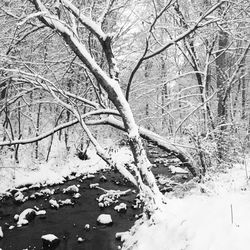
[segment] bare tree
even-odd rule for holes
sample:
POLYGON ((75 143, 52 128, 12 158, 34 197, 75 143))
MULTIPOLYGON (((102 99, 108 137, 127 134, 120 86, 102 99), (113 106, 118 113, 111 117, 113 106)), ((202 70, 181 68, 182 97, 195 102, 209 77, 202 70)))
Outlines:
MULTIPOLYGON (((12 94, 5 99, 5 107, 0 107, 0 113, 4 112, 6 107, 14 107, 18 101, 22 100, 21 105, 29 108, 33 105, 38 105, 38 110, 49 103, 49 113, 55 112, 51 130, 30 136, 26 139, 13 136, 1 142, 0 146, 25 144, 37 142, 60 131, 76 124, 80 125, 91 141, 100 157, 109 164, 115 167, 127 178, 138 187, 144 199, 146 211, 151 214, 165 202, 164 198, 159 191, 154 177, 151 171, 151 164, 148 159, 142 142, 142 138, 153 140, 157 144, 180 159, 193 175, 199 175, 199 169, 190 154, 176 145, 170 143, 157 134, 138 126, 135 120, 134 115, 128 101, 133 80, 143 64, 166 52, 170 48, 190 37, 194 32, 205 27, 209 24, 217 21, 217 19, 206 20, 211 14, 227 1, 221 1, 213 5, 202 13, 191 25, 175 36, 171 35, 160 43, 157 39, 156 26, 166 13, 172 14, 174 1, 170 0, 164 5, 156 5, 155 1, 149 2, 155 6, 152 21, 146 25, 146 37, 143 51, 130 74, 127 82, 121 77, 115 57, 116 46, 115 45, 121 30, 114 26, 114 20, 120 11, 127 3, 112 1, 106 1, 97 5, 87 2, 88 8, 84 8, 83 3, 79 1, 60 0, 56 1, 29 0, 30 5, 25 8, 25 16, 18 11, 14 14, 3 8, 10 21, 17 24, 18 30, 12 30, 13 40, 7 39, 11 45, 3 60, 7 65, 3 65, 0 69, 3 79, 11 82, 12 94), (105 125, 105 123, 126 132, 134 160, 132 171, 116 162, 112 158, 101 146, 91 131, 88 125, 105 125), (41 57, 40 40, 48 43, 45 57, 41 57), (58 120, 63 115, 53 105, 66 111, 66 121, 58 125, 58 120), (27 50, 22 45, 29 42, 33 54, 26 55, 27 50), (32 93, 32 99, 33 103, 29 103, 25 98, 32 93), (126 86, 126 94, 121 90, 124 85, 126 86), (34 32, 41 37, 36 40, 34 32), (43 101, 38 97, 43 93, 43 101), (17 55, 11 54, 17 49, 17 55), (117 32, 112 34, 109 30, 117 32), (71 81, 69 86, 69 76, 71 81)), ((39 127, 40 116, 34 130, 39 127)), ((192 47, 189 55, 194 52, 192 47)), ((207 104, 204 99, 202 105, 207 104)), ((2 94, 6 85, 3 85, 2 94)), ((193 63, 197 60, 193 57, 193 63)), ((33 119, 29 117, 32 124, 33 119)))

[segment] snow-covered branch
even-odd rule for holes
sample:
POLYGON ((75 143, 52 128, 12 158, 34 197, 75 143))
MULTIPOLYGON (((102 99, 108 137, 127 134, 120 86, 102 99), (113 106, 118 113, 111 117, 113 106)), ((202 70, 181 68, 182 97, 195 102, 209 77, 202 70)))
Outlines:
MULTIPOLYGON (((74 119, 74 120, 61 124, 50 130, 35 137, 24 139, 16 140, 12 140, 0 142, 0 146, 8 146, 21 144, 22 145, 36 142, 44 139, 50 136, 59 131, 79 123, 79 121, 78 119, 74 119)), ((104 109, 102 110, 98 110, 89 112, 81 116, 82 119, 92 116, 101 115, 111 114, 112 115, 119 115, 117 111, 115 110, 108 109, 104 109)))
MULTIPOLYGON (((139 132, 141 137, 147 140, 152 141, 161 148, 162 148, 167 152, 172 154, 180 160, 183 164, 184 167, 185 165, 194 176, 200 175, 199 174, 199 169, 191 155, 185 150, 180 146, 178 146, 173 143, 169 142, 165 139, 159 135, 151 131, 140 126, 139 128, 139 132)), ((99 120, 88 120, 87 123, 89 125, 101 125, 106 124, 121 130, 125 130, 123 123, 117 119, 111 116, 106 117, 99 120)))
MULTIPOLYGON (((87 17, 73 4, 70 1, 66 0, 61 0, 64 6, 70 11, 71 11, 74 16, 93 34, 97 37, 103 48, 103 50, 106 56, 109 67, 109 72, 111 77, 115 79, 118 79, 119 71, 117 67, 113 52, 111 46, 112 38, 109 34, 104 33, 101 27, 101 23, 93 21, 88 17, 87 17)), ((109 1, 107 9, 108 8, 109 9, 112 4, 113 1, 109 1)))

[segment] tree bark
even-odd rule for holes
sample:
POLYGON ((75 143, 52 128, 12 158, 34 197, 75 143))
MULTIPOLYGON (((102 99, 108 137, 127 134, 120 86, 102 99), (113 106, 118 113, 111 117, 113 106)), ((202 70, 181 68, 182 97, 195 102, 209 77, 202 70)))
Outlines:
POLYGON ((130 146, 138 173, 136 176, 136 180, 141 193, 144 198, 145 208, 149 215, 162 205, 164 198, 160 192, 155 180, 154 176, 150 169, 151 164, 147 158, 145 149, 144 149, 142 141, 139 134, 138 127, 135 122, 132 112, 128 103, 124 96, 120 87, 119 82, 116 78, 112 79, 107 75, 90 55, 76 35, 67 25, 60 20, 58 20, 56 16, 50 14, 46 7, 42 4, 40 0, 30 0, 35 6, 38 11, 46 12, 46 16, 41 16, 40 19, 44 24, 58 32, 71 49, 86 66, 107 93, 110 101, 112 102, 119 112, 122 118, 125 130, 127 132, 130 146))
MULTIPOLYGON (((182 162, 183 166, 184 167, 188 168, 194 177, 196 176, 200 176, 200 170, 192 156, 185 150, 181 149, 178 147, 168 142, 162 137, 155 133, 147 129, 140 127, 139 128, 139 132, 141 137, 146 140, 151 141, 160 148, 161 148, 168 153, 172 154, 182 162)), ((123 123, 117 119, 111 116, 108 116, 110 117, 105 118, 100 121, 90 121, 86 124, 91 125, 96 125, 107 124, 121 130, 125 130, 123 123)))

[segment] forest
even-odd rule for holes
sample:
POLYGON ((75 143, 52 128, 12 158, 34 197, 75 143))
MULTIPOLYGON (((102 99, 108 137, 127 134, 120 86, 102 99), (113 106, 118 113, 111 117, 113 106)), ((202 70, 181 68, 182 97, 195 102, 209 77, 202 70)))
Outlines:
MULTIPOLYGON (((177 184, 187 193, 191 192, 187 185, 191 182, 206 194, 210 180, 230 171, 237 172, 240 165, 244 181, 244 191, 248 191, 248 172, 250 120, 249 84, 250 80, 250 2, 245 0, 62 0, 2 0, 0 4, 0 170, 0 194, 7 188, 14 188, 18 182, 18 170, 31 172, 35 169, 52 163, 65 164, 75 157, 82 165, 90 159, 93 151, 102 164, 118 172, 138 191, 142 204, 143 223, 147 223, 153 228, 163 212, 167 226, 169 221, 173 222, 169 210, 173 206, 170 198, 162 192, 159 186, 159 176, 153 173, 157 161, 152 163, 150 148, 166 154, 168 158, 174 158, 178 165, 174 171, 184 171, 187 182, 177 184), (125 147, 129 155, 117 156, 125 147)), ((210 249, 193 244, 181 245, 162 240, 166 248, 157 248, 155 244, 147 248, 137 239, 143 239, 143 226, 135 221, 136 232, 131 231, 132 236, 124 239, 123 249, 210 249)), ((216 244, 213 249, 246 249, 246 245, 232 247, 216 244)), ((234 225, 233 205, 230 206, 231 221, 234 225)), ((168 167, 167 160, 162 162, 157 162, 168 167)), ((234 184, 241 178, 236 177, 234 184)), ((110 247, 102 249, 114 249, 110 247)))

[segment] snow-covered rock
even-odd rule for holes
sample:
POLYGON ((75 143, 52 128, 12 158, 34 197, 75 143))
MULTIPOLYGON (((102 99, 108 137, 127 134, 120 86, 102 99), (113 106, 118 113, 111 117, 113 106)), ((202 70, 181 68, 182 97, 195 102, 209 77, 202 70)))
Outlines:
POLYGON ((114 210, 118 212, 126 212, 127 208, 127 205, 124 203, 120 203, 120 204, 114 207, 114 210))
POLYGON ((111 215, 109 214, 100 214, 97 219, 97 222, 104 225, 109 225, 113 223, 112 220, 111 215))
POLYGON ((78 237, 77 241, 80 243, 84 241, 85 240, 81 237, 78 237))
POLYGON ((0 225, 0 239, 3 238, 4 234, 3 233, 2 227, 0 225))
POLYGON ((82 177, 82 180, 90 179, 94 179, 95 177, 95 175, 91 174, 87 173, 89 174, 86 174, 86 175, 82 177))
POLYGON ((56 236, 53 234, 48 234, 41 236, 41 237, 43 244, 43 249, 54 249, 59 245, 60 241, 60 239, 56 236))
POLYGON ((64 200, 59 200, 59 204, 63 206, 64 205, 74 205, 74 203, 70 200, 72 199, 66 199, 64 200))
POLYGON ((40 211, 36 211, 36 215, 45 215, 46 213, 46 211, 44 210, 38 210, 40 211))
POLYGON ((50 199, 49 202, 51 207, 54 208, 58 209, 59 207, 59 205, 57 201, 53 199, 50 199))
POLYGON ((89 186, 91 189, 96 188, 99 186, 99 183, 92 183, 94 184, 90 184, 89 186))
POLYGON ((123 241, 122 242, 126 240, 130 234, 128 233, 130 232, 117 232, 115 236, 117 240, 123 241))
POLYGON ((15 228, 15 226, 11 225, 10 227, 9 225, 9 230, 11 230, 15 228))
POLYGON ((29 221, 33 219, 36 215, 36 211, 35 210, 31 208, 28 208, 26 209, 20 214, 17 222, 17 226, 20 227, 29 223, 29 221))
POLYGON ((17 221, 18 221, 19 217, 19 215, 17 214, 14 215, 14 220, 17 221))
POLYGON ((32 199, 37 199, 35 198, 40 197, 44 196, 44 194, 40 192, 35 192, 34 194, 30 195, 31 200, 32 199))
POLYGON ((56 192, 54 191, 56 190, 47 188, 45 189, 44 189, 40 191, 41 193, 49 196, 50 195, 52 195, 56 192))
POLYGON ((98 205, 100 208, 104 208, 105 206, 103 202, 99 202, 98 205))
POLYGON ((141 207, 142 205, 142 203, 140 199, 138 198, 137 197, 134 201, 134 204, 132 204, 132 208, 135 209, 137 209, 141 207))
POLYGON ((107 180, 107 179, 103 174, 100 178, 101 183, 102 182, 106 182, 107 180))
POLYGON ((170 165, 169 168, 172 174, 188 174, 188 171, 182 168, 173 166, 174 165, 170 165))
POLYGON ((75 193, 73 196, 73 198, 77 199, 81 197, 81 194, 79 193, 75 193))
POLYGON ((121 195, 125 195, 131 191, 129 188, 128 190, 124 191, 116 190, 112 190, 106 191, 106 193, 101 195, 97 198, 96 199, 98 202, 98 206, 101 207, 107 207, 111 205, 111 204, 118 203, 118 199, 121 195))
POLYGON ((19 203, 22 203, 26 201, 27 199, 27 197, 25 198, 22 192, 18 191, 14 194, 14 200, 19 203))
POLYGON ((68 187, 64 189, 63 188, 63 193, 78 193, 79 192, 79 188, 75 185, 72 185, 68 187))

